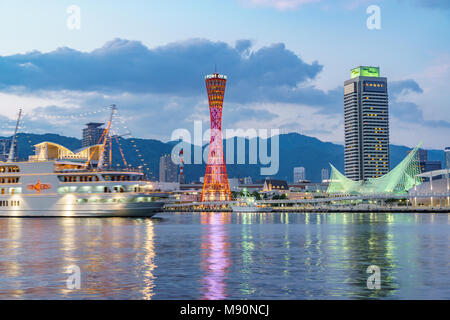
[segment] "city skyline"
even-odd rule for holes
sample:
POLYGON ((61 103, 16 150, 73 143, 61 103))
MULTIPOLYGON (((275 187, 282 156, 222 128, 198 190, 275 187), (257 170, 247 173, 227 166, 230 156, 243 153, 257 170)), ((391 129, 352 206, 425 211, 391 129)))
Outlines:
MULTIPOLYGON (((81 29, 69 31, 66 26, 68 2, 48 4, 26 3, 37 14, 24 20, 22 12, 24 1, 1 7, 2 14, 13 12, 24 24, 17 25, 17 35, 25 41, 15 41, 6 33, 0 54, 2 63, 0 81, 0 122, 8 124, 15 120, 16 107, 23 107, 26 113, 34 112, 36 116, 26 119, 26 130, 37 133, 54 132, 78 136, 78 124, 39 118, 36 114, 66 114, 74 111, 82 113, 115 102, 128 123, 133 123, 133 134, 138 137, 168 140, 172 131, 178 128, 191 128, 193 120, 200 120, 208 127, 207 102, 201 89, 201 78, 213 71, 215 63, 218 71, 230 75, 228 95, 224 112, 224 128, 279 128, 287 132, 296 132, 328 141, 343 144, 343 82, 355 65, 377 65, 389 80, 391 143, 412 147, 423 139, 423 147, 443 150, 448 144, 445 139, 450 133, 450 119, 446 111, 449 92, 444 89, 450 78, 449 42, 444 41, 448 25, 448 4, 435 1, 433 6, 427 6, 422 2, 374 2, 381 7, 382 21, 381 30, 369 30, 366 26, 368 2, 345 1, 308 3, 301 1, 232 1, 225 4, 200 2, 185 10, 199 12, 179 19, 186 24, 207 10, 219 6, 224 20, 236 11, 238 23, 253 20, 260 27, 245 31, 234 26, 227 31, 221 29, 202 31, 207 21, 199 20, 175 37, 166 23, 152 13, 156 8, 168 18, 171 7, 186 8, 179 2, 153 4, 153 11, 150 4, 137 1, 127 11, 141 11, 136 19, 152 18, 143 25, 158 24, 162 30, 157 37, 153 31, 148 34, 130 29, 105 28, 100 34, 98 27, 102 23, 109 25, 109 18, 116 17, 122 6, 117 4, 107 6, 102 2, 91 4, 83 0, 77 3, 81 9, 81 29), (34 40, 32 27, 44 11, 50 16, 35 29, 41 32, 59 25, 53 37, 47 37, 39 42, 34 40), (354 37, 365 39, 357 54, 350 48, 354 46, 354 37), (277 32, 272 32, 262 25, 263 17, 277 32), (173 82, 169 75, 174 73, 182 75, 173 82), (416 24, 418 16, 426 20, 426 24, 416 24), (320 30, 321 42, 312 41, 320 30), (129 61, 134 61, 130 70, 125 67, 129 61), (346 21, 338 20, 339 13, 346 17, 346 21), (306 19, 308 15, 321 23, 306 19), (99 35, 86 38, 86 33, 99 35), (95 23, 92 18, 93 13, 98 18, 95 23), (416 37, 401 37, 413 33, 416 37), (399 38, 403 39, 401 44, 394 42, 399 38)), ((4 16, 3 24, 11 24, 10 18, 4 16)), ((91 121, 104 121, 101 116, 91 121)), ((5 128, 3 135, 12 130, 5 128)))
POLYGON ((450 89, 450 0, 169 0, 163 1, 131 0, 127 2, 100 0, 0 0, 0 163, 0 298, 4 300, 62 301, 73 300, 152 300, 150 311, 160 311, 168 318, 252 318, 282 319, 303 311, 303 301, 375 300, 449 300, 450 168, 450 89))

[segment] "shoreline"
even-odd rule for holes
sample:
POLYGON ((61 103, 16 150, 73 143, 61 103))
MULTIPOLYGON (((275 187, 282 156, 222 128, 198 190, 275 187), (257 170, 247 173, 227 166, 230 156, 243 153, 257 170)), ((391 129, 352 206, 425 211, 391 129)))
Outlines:
MULTIPOLYGON (((256 213, 286 213, 290 212, 297 213, 310 213, 314 212, 323 213, 445 213, 450 214, 450 208, 447 207, 443 208, 415 208, 417 207, 401 208, 396 207, 394 208, 326 208, 302 208, 288 207, 278 208, 274 207, 271 212, 253 212, 256 213)), ((193 209, 192 208, 186 209, 178 208, 175 210, 166 209, 161 212, 167 213, 188 212, 234 212, 230 209, 213 209, 215 208, 193 209)))

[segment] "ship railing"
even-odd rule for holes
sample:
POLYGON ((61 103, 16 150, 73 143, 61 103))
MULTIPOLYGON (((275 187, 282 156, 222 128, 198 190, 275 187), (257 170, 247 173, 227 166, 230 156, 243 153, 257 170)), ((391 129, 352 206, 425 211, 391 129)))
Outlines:
POLYGON ((54 172, 59 173, 83 173, 85 172, 90 173, 119 172, 140 173, 144 173, 144 172, 143 168, 125 167, 113 167, 109 168, 104 168, 100 170, 96 168, 73 169, 67 169, 57 170, 54 172))

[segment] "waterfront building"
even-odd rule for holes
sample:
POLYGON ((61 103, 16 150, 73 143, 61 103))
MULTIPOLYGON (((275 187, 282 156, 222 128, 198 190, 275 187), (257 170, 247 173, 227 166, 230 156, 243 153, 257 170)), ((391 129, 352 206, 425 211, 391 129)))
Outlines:
MULTIPOLYGON (((424 149, 419 149, 417 155, 418 153, 418 157, 420 162, 424 162, 428 161, 428 151, 424 149)), ((412 151, 408 151, 407 154, 408 154, 412 151)))
POLYGON ((211 133, 207 165, 203 187, 202 196, 202 201, 227 201, 231 200, 231 193, 226 170, 226 166, 224 158, 222 136, 222 111, 227 77, 217 73, 205 76, 205 82, 207 90, 209 104, 211 124, 211 133))
POLYGON ((248 185, 253 184, 253 181, 251 176, 247 176, 249 177, 244 177, 239 179, 239 183, 244 185, 248 185))
POLYGON ((330 182, 328 188, 327 193, 332 194, 360 194, 364 195, 369 194, 406 194, 412 187, 420 185, 423 181, 418 176, 420 173, 418 154, 419 146, 417 146, 392 170, 383 176, 375 178, 369 178, 365 180, 354 181, 345 176, 341 173, 331 164, 332 170, 330 182))
POLYGON ((450 171, 447 167, 447 169, 442 169, 431 171, 425 172, 418 175, 418 177, 425 180, 422 184, 415 186, 409 190, 409 195, 414 197, 412 202, 416 205, 432 205, 430 206, 438 205, 440 206, 445 205, 450 206, 450 197, 448 196, 450 193, 450 171))
POLYGON ((156 190, 164 192, 168 192, 177 191, 181 189, 181 186, 179 182, 155 182, 151 185, 153 185, 153 190, 156 190))
POLYGON ((445 160, 446 168, 449 169, 450 169, 450 147, 446 147, 444 151, 445 153, 445 160))
MULTIPOLYGON (((420 171, 421 173, 438 170, 442 169, 442 165, 441 161, 429 160, 428 159, 428 151, 424 149, 419 149, 417 153, 419 161, 420 171)), ((408 154, 412 151, 408 151, 407 154, 408 154)))
POLYGON ((159 168, 159 181, 162 182, 178 182, 178 165, 174 164, 171 158, 171 155, 167 154, 160 157, 159 168))
POLYGON ((361 66, 351 70, 351 79, 344 82, 344 106, 345 128, 345 174, 347 178, 355 181, 364 180, 381 177, 389 172, 389 122, 388 105, 387 78, 380 76, 379 67, 373 67, 361 66))
POLYGON ((289 189, 287 182, 288 181, 283 180, 279 180, 270 178, 267 178, 263 186, 263 192, 282 191, 288 191, 289 189))
POLYGON ((240 190, 239 185, 239 179, 237 178, 230 178, 228 180, 229 182, 229 186, 231 191, 238 191, 240 190))
POLYGON ((321 181, 324 182, 328 182, 329 180, 329 170, 327 168, 323 168, 321 171, 321 181))
MULTIPOLYGON (((424 170, 420 172, 426 172, 440 170, 442 169, 442 165, 441 161, 427 161, 423 166, 424 170)), ((422 167, 422 162, 421 164, 421 169, 422 167)))
POLYGON ((307 180, 306 179, 306 171, 304 167, 294 167, 293 172, 293 182, 295 183, 299 182, 307 180))
POLYGON ((105 124, 103 123, 96 123, 92 122, 85 125, 88 126, 82 130, 82 146, 83 148, 99 144, 100 139, 102 136, 104 132, 105 128, 101 127, 105 124))

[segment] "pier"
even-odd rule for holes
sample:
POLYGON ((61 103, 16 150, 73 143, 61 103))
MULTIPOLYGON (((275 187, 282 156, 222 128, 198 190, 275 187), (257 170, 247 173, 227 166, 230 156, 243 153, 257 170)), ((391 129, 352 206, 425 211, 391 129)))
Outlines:
MULTIPOLYGON (((274 212, 374 212, 413 212, 436 213, 450 213, 450 192, 445 193, 441 193, 413 194, 403 195, 381 194, 327 197, 310 199, 284 200, 262 200, 256 203, 271 206, 274 212), (433 205, 427 206, 417 206, 417 199, 430 199, 433 205), (405 205, 400 205, 396 204, 392 205, 388 202, 394 200, 405 200, 405 205)), ((236 201, 218 201, 214 202, 167 203, 163 209, 167 212, 231 212, 231 205, 236 204, 236 201)))

